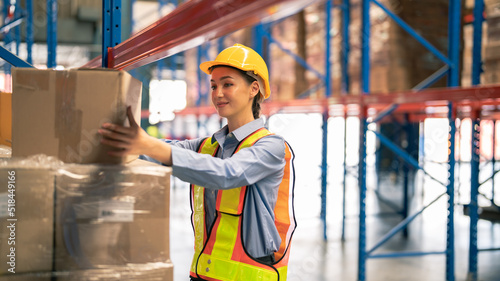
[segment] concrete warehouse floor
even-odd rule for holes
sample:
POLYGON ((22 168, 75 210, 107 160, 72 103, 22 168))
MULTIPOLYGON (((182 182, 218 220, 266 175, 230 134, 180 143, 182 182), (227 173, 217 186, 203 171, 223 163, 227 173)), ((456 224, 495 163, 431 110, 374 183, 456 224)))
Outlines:
MULTIPOLYGON (((320 148, 320 116, 303 115, 298 117, 290 116, 281 118, 284 125, 293 122, 293 130, 288 126, 278 126, 271 120, 271 130, 285 137, 294 149, 296 156, 295 166, 296 170, 295 205, 298 227, 293 237, 289 269, 289 281, 305 280, 310 281, 335 281, 339 280, 352 281, 357 280, 358 223, 359 195, 356 177, 351 176, 347 177, 347 192, 345 242, 341 242, 342 204, 342 155, 338 155, 338 147, 344 147, 336 142, 343 136, 329 136, 329 178, 327 211, 328 233, 328 241, 323 241, 322 224, 319 217, 321 203, 320 198, 320 148), (310 140, 301 142, 303 138, 305 129, 310 140), (311 140, 317 140, 317 144, 310 145, 311 140)), ((442 198, 425 210, 422 216, 417 217, 409 226, 409 236, 405 239, 400 232, 375 252, 380 253, 403 251, 444 251, 446 246, 446 197, 442 198)), ((174 266, 174 281, 187 280, 193 252, 193 234, 190 220, 189 185, 174 178, 171 191, 171 255, 174 266)), ((366 281, 435 281, 445 280, 445 255, 430 255, 420 257, 389 259, 371 259, 367 261, 366 281)), ((457 166, 457 186, 461 186, 460 193, 456 190, 455 249, 456 253, 455 276, 457 281, 467 281, 469 230, 469 218, 463 215, 463 207, 457 203, 468 203, 469 197, 467 190, 471 167, 465 162, 457 166)), ((375 173, 372 166, 368 166, 367 179, 367 247, 371 248, 378 240, 402 219, 396 215, 376 215, 386 213, 391 210, 375 196, 375 173)), ((427 178, 418 172, 414 188, 409 192, 413 195, 410 203, 410 215, 419 210, 445 191, 444 187, 427 178)), ((500 281, 500 251, 479 252, 479 261, 478 280, 489 281, 500 281)), ((478 226, 478 248, 500 248, 500 225, 480 220, 478 226)), ((379 192, 396 205, 401 205, 402 185, 392 176, 379 175, 380 179, 379 192)), ((446 180, 446 168, 444 164, 427 163, 425 169, 444 183, 446 180)), ((329 132, 344 131, 335 120, 331 121, 329 132)), ((482 166, 481 178, 487 177, 491 170, 491 165, 482 166)), ((353 151, 357 144, 348 141, 348 152, 353 151)), ((352 135, 356 139, 356 127, 354 123, 352 135)), ((483 192, 487 193, 492 188, 485 186, 483 192)))
MULTIPOLYGON (((346 242, 341 242, 341 204, 329 208, 328 241, 323 241, 322 226, 319 216, 313 217, 304 217, 307 210, 296 208, 298 227, 293 237, 288 280, 319 280, 357 280, 357 269, 358 227, 355 202, 357 195, 353 185, 349 193, 351 199, 348 206, 348 217, 346 221, 346 242)), ((190 221, 189 186, 178 184, 172 189, 171 206, 171 254, 174 265, 174 281, 187 280, 193 252, 193 235, 190 221)), ((445 255, 390 259, 374 259, 367 262, 367 281, 428 280, 445 280, 445 255)), ((408 239, 404 239, 401 233, 397 235, 378 251, 387 252, 409 250, 440 251, 445 249, 445 198, 441 198, 436 206, 429 207, 422 218, 417 218, 410 226, 408 239)), ((456 270, 456 281, 466 280, 468 262, 468 218, 461 213, 461 208, 457 207, 455 228, 456 270)), ((489 281, 500 280, 500 251, 479 252, 479 280, 489 281)), ((401 220, 396 216, 369 216, 367 220, 368 238, 368 246, 372 245, 386 232, 401 220)), ((480 220, 478 227, 479 248, 497 248, 500 244, 500 225, 480 220)), ((384 206, 376 204, 372 191, 368 203, 377 205, 369 210, 389 211, 384 206)), ((319 197, 305 204, 297 204, 297 206, 314 206, 320 204, 319 197)), ((341 187, 335 187, 330 191, 341 197, 341 187)), ((297 202, 303 198, 296 197, 297 202)))

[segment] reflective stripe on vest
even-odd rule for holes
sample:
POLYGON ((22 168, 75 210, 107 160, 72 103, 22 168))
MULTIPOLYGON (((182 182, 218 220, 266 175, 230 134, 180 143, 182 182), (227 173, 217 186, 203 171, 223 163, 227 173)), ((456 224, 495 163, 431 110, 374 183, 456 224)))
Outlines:
MULTIPOLYGON (((242 244, 241 227, 243 210, 247 186, 226 190, 219 190, 217 194, 216 209, 216 218, 210 234, 206 232, 204 205, 204 188, 193 184, 191 190, 193 228, 195 232, 195 252, 191 268, 191 276, 198 277, 208 280, 260 280, 264 281, 279 280, 286 280, 290 240, 296 225, 293 210, 293 168, 291 164, 293 160, 293 153, 286 142, 285 164, 284 177, 278 191, 278 197, 274 211, 275 217, 275 223, 282 240, 279 250, 275 255, 277 262, 272 266, 260 263, 248 256, 242 244)), ((257 141, 271 133, 263 128, 254 132, 241 142, 235 152, 236 153, 241 149, 252 146, 257 141)), ((199 152, 215 156, 218 148, 218 143, 208 138, 200 146, 199 152)))
MULTIPOLYGON (((191 185, 191 202, 192 214, 191 218, 194 230, 195 236, 195 252, 201 252, 202 248, 206 241, 207 233, 206 233, 204 208, 204 188, 196 185, 191 185)), ((199 152, 205 154, 211 154, 213 157, 217 151, 218 145, 215 141, 212 145, 210 138, 206 138, 202 143, 200 147, 201 148, 199 152)))

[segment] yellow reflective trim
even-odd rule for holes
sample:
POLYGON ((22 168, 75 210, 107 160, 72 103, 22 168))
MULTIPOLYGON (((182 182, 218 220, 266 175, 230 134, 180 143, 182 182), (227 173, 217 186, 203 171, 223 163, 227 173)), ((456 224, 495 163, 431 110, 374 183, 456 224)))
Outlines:
POLYGON ((193 197, 193 207, 194 211, 192 221, 193 219, 193 224, 195 231, 195 242, 194 240, 195 247, 195 251, 201 252, 204 242, 205 217, 204 210, 204 188, 199 186, 194 186, 193 197))
POLYGON ((244 141, 240 146, 239 148, 235 153, 239 151, 240 149, 252 146, 257 140, 261 138, 271 134, 267 129, 261 129, 254 133, 244 140, 244 141))
POLYGON ((205 142, 201 148, 201 149, 200 153, 205 154, 207 154, 214 155, 215 151, 218 146, 218 142, 216 140, 213 144, 211 138, 207 138, 205 142))
POLYGON ((215 242, 213 247, 212 254, 215 257, 226 259, 231 259, 233 252, 234 246, 236 242, 237 237, 237 233, 239 232, 238 226, 238 222, 241 217, 220 213, 220 221, 217 229, 216 238, 215 242))
MULTIPOLYGON (((278 281, 278 275, 275 270, 267 266, 261 267, 256 266, 234 261, 222 259, 210 255, 202 254, 198 262, 197 273, 202 277, 208 277, 223 281, 232 281, 236 280, 241 281, 278 281)), ((284 266, 277 269, 279 273, 279 281, 286 281, 287 275, 287 266, 284 266)))
MULTIPOLYGON (((204 188, 200 186, 194 185, 193 188, 193 216, 192 220, 193 222, 195 239, 194 244, 195 255, 194 255, 191 267, 191 271, 195 273, 197 258, 203 249, 205 238, 204 236, 205 232, 205 223, 204 200, 204 188)), ((212 144, 211 138, 206 139, 206 140, 201 148, 200 153, 205 154, 214 155, 218 145, 217 141, 212 144)))
POLYGON ((221 200, 220 205, 218 209, 221 212, 227 213, 229 214, 238 215, 240 214, 239 209, 238 211, 241 190, 242 188, 240 187, 236 188, 222 191, 221 194, 221 200))
MULTIPOLYGON (((193 223, 195 231, 195 252, 201 252, 204 245, 205 220, 204 203, 204 188, 200 186, 194 186, 193 203, 193 208, 194 212, 193 217, 193 223)), ((215 152, 218 146, 217 142, 212 143, 212 138, 207 138, 204 142, 202 147, 200 153, 214 155, 215 152)))

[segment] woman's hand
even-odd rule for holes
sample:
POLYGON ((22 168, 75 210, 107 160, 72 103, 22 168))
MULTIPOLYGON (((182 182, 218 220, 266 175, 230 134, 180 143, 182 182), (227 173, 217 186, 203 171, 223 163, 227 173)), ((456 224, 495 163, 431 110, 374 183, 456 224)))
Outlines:
POLYGON ((103 137, 101 143, 118 149, 113 151, 109 151, 108 154, 114 156, 119 157, 131 154, 142 154, 147 155, 167 165, 172 165, 172 159, 171 146, 164 142, 148 135, 136 122, 134 119, 130 106, 127 109, 127 116, 131 127, 126 127, 108 123, 104 123, 98 131, 103 137))
POLYGON ((130 106, 127 109, 127 114, 130 125, 130 127, 126 127, 109 123, 104 123, 98 131, 103 137, 101 143, 118 149, 117 150, 109 151, 108 154, 118 157, 131 154, 147 154, 153 140, 153 138, 146 133, 136 122, 134 119, 130 106))

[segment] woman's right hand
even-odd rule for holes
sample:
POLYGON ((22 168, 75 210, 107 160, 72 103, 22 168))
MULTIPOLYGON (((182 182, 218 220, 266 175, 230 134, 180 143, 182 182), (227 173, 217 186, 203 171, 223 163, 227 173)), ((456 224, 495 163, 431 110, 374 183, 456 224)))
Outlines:
POLYGON ((126 127, 109 123, 104 123, 98 131, 102 136, 101 143, 116 148, 116 150, 109 151, 108 154, 114 156, 119 157, 132 154, 133 155, 140 155, 142 154, 150 156, 167 165, 171 165, 171 150, 170 145, 148 135, 137 123, 134 119, 130 105, 127 109, 127 116, 131 127, 126 127))

